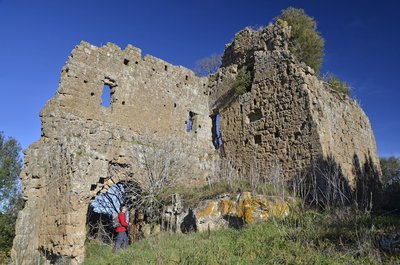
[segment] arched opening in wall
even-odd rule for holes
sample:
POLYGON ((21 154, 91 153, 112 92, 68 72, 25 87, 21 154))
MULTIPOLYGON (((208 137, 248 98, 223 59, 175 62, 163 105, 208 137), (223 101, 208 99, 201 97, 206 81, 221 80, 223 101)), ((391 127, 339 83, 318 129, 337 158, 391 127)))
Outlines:
POLYGON ((136 182, 130 181, 120 181, 112 186, 105 192, 99 192, 93 200, 89 203, 87 214, 87 238, 96 240, 105 244, 111 245, 114 243, 116 235, 116 228, 121 225, 118 220, 118 215, 120 212, 120 208, 123 204, 127 207, 126 219, 127 221, 132 219, 132 210, 135 206, 136 200, 142 192, 136 182))
POLYGON ((111 106, 111 102, 112 90, 109 84, 104 84, 102 94, 102 106, 107 108, 111 106))
POLYGON ((222 147, 223 143, 219 125, 220 120, 220 116, 219 112, 214 112, 216 113, 210 116, 212 120, 212 142, 216 150, 222 147))

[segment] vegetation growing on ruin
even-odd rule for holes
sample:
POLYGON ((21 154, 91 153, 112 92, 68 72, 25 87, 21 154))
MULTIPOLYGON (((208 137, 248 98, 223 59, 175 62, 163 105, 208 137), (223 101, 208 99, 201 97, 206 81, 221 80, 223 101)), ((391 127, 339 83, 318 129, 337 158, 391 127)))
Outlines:
POLYGON ((196 67, 195 65, 194 71, 197 76, 207 76, 216 73, 217 71, 221 65, 221 55, 219 54, 211 54, 213 55, 203 58, 196 62, 196 67))
POLYGON ((252 80, 251 79, 251 72, 246 69, 240 69, 236 77, 236 78, 232 84, 232 87, 237 95, 241 95, 247 92, 249 89, 251 85, 252 80))
POLYGON ((342 94, 344 94, 350 96, 350 88, 347 82, 343 81, 338 77, 335 75, 331 73, 329 73, 325 75, 324 80, 329 84, 332 89, 342 94))
POLYGON ((250 191, 282 198, 290 203, 289 217, 282 220, 273 218, 264 223, 246 225, 241 229, 232 228, 184 235, 165 232, 135 243, 128 248, 116 254, 112 253, 111 246, 106 246, 93 240, 88 241, 85 264, 155 264, 159 263, 168 264, 278 264, 282 263, 295 264, 396 264, 400 262, 400 246, 385 248, 386 241, 399 233, 400 219, 394 216, 371 214, 371 208, 358 207, 365 204, 352 197, 346 198, 346 189, 338 176, 339 167, 332 164, 329 171, 322 171, 316 166, 315 171, 300 176, 289 186, 280 176, 279 167, 272 168, 269 173, 258 173, 256 168, 250 171, 251 173, 245 176, 238 175, 226 164, 222 163, 219 176, 215 176, 208 185, 201 187, 183 186, 165 189, 157 199, 166 202, 171 194, 179 193, 186 207, 194 206, 199 202, 226 193, 236 194, 241 191, 250 191), (309 185, 309 177, 314 180, 314 184, 326 180, 329 184, 321 191, 324 196, 324 207, 320 207, 308 199, 318 197, 315 191, 324 187, 309 185), (296 200, 292 195, 297 195, 296 200))
POLYGON ((324 54, 324 40, 317 30, 317 23, 314 18, 307 15, 303 9, 290 7, 282 11, 281 15, 276 18, 287 22, 291 27, 290 50, 299 60, 304 62, 315 70, 317 74, 320 70, 322 65, 324 54))

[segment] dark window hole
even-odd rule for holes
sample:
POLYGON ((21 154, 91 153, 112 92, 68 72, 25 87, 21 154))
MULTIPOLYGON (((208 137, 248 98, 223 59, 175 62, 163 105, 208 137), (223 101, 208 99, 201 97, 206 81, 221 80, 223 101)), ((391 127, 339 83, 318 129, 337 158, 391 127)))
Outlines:
POLYGON ((106 84, 103 86, 102 101, 102 106, 107 108, 110 107, 111 103, 111 89, 110 85, 106 84))
POLYGON ((124 59, 124 65, 128 66, 130 61, 128 59, 124 59))
POLYGON ((263 142, 262 141, 261 135, 255 135, 254 138, 255 144, 259 145, 263 142))
POLYGON ((122 101, 122 105, 125 105, 125 101, 122 101))
POLYGON ((216 114, 210 116, 212 120, 212 141, 215 148, 215 149, 219 149, 222 145, 223 143, 221 133, 219 127, 220 115, 217 111, 216 114))
MULTIPOLYGON (((189 111, 188 118, 186 124, 186 132, 190 132, 194 126, 196 113, 195 113, 191 111, 189 111)), ((196 130, 195 133, 197 133, 196 130)))
POLYGON ((166 71, 168 71, 168 66, 166 64, 164 67, 165 72, 166 71))

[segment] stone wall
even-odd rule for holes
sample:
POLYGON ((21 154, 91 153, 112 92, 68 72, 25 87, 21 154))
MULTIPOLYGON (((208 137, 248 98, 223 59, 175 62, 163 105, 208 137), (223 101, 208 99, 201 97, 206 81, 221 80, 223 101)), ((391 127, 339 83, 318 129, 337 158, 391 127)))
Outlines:
POLYGON ((84 243, 86 236, 86 212, 91 199, 100 191, 104 192, 110 186, 125 178, 125 174, 119 175, 112 171, 112 166, 119 165, 130 172, 139 184, 145 176, 140 164, 140 148, 151 143, 162 144, 173 142, 190 165, 189 171, 177 176, 176 183, 181 183, 197 185, 205 182, 212 166, 213 152, 211 137, 211 120, 209 116, 206 94, 207 78, 198 78, 189 70, 179 66, 174 66, 152 56, 141 57, 141 51, 129 45, 124 51, 111 43, 99 48, 82 41, 73 51, 62 71, 60 83, 55 97, 48 102, 41 113, 42 127, 42 135, 39 141, 30 146, 25 152, 25 165, 22 175, 23 192, 26 205, 19 215, 12 255, 17 264, 33 264, 42 256, 52 259, 69 258, 74 263, 81 263, 84 253, 84 243), (107 107, 102 106, 103 85, 111 86, 111 105, 107 107), (190 133, 186 131, 189 111, 196 114, 193 118, 193 127, 190 133))
POLYGON ((356 171, 355 158, 361 166, 368 161, 379 171, 379 164, 374 137, 368 118, 356 102, 347 96, 339 94, 331 89, 329 85, 318 79, 313 70, 303 63, 298 62, 288 49, 288 42, 291 28, 278 23, 257 31, 246 29, 238 33, 224 51, 222 68, 210 79, 209 90, 211 111, 220 115, 220 129, 223 141, 223 153, 235 168, 248 175, 257 174, 267 178, 272 168, 278 169, 286 179, 293 179, 296 175, 301 174, 321 160, 333 159, 341 169, 350 186, 355 187, 356 171), (251 75, 251 83, 246 92, 240 95, 232 89, 240 72, 248 71, 251 75))

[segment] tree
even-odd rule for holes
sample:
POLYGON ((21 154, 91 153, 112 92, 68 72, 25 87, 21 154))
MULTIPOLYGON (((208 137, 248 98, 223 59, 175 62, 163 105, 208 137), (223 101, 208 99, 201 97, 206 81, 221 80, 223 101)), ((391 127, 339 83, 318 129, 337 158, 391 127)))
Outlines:
POLYGON ((274 19, 286 21, 291 27, 290 50, 299 60, 304 62, 315 70, 318 74, 322 65, 324 53, 324 40, 316 29, 317 29, 317 22, 311 17, 306 14, 304 10, 290 7, 282 11, 282 14, 278 17, 274 19))
POLYGON ((241 95, 245 93, 250 90, 250 87, 252 82, 251 77, 251 73, 245 69, 241 69, 238 73, 235 80, 232 85, 232 87, 237 95, 241 95))
POLYGON ((201 59, 197 62, 194 71, 198 76, 207 76, 213 74, 218 70, 221 65, 221 55, 219 54, 212 54, 211 56, 201 59))
POLYGON ((13 202, 15 202, 15 197, 19 196, 19 191, 18 186, 19 176, 22 166, 22 161, 20 157, 21 147, 17 141, 11 137, 7 139, 5 138, 3 133, 0 131, 0 199, 1 203, 0 207, 0 211, 4 211, 11 207, 13 202))
POLYGON ((395 180, 396 178, 400 178, 400 157, 396 157, 392 156, 392 157, 385 158, 381 158, 380 161, 382 171, 383 179, 385 183, 395 180))
POLYGON ((12 245, 12 242, 15 235, 15 223, 18 211, 22 205, 19 186, 19 176, 22 166, 22 161, 20 157, 21 147, 17 141, 11 137, 6 139, 2 131, 0 134, 0 252, 8 252, 12 245))
POLYGON ((161 215, 165 202, 160 199, 160 194, 173 185, 177 178, 182 178, 183 174, 190 172, 191 163, 183 151, 184 145, 175 139, 167 139, 161 142, 154 140, 149 133, 143 135, 134 147, 132 145, 132 152, 138 161, 132 161, 136 168, 134 174, 130 165, 121 165, 119 164, 111 165, 109 169, 109 174, 113 176, 117 175, 124 176, 122 180, 109 188, 107 192, 99 194, 91 204, 89 214, 102 218, 93 218, 94 223, 88 223, 89 227, 89 236, 93 236, 98 238, 102 238, 104 243, 112 242, 111 237, 108 232, 112 219, 108 217, 115 215, 119 212, 119 208, 121 204, 126 205, 129 211, 129 219, 132 224, 129 228, 129 232, 132 242, 141 237, 143 227, 137 223, 144 221, 148 224, 154 224, 160 221, 161 215), (107 218, 109 223, 105 223, 107 218), (141 175, 140 179, 137 175, 141 175))

